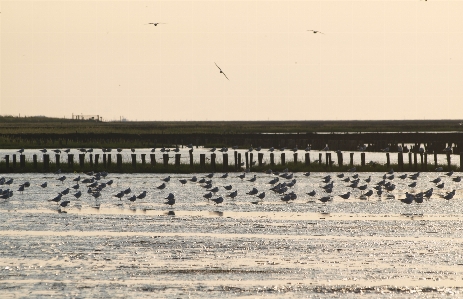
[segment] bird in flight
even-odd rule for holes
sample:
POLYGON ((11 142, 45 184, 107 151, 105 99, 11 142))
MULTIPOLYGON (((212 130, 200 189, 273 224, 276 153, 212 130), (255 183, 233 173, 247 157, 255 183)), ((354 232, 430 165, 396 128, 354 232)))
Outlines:
POLYGON ((306 31, 310 31, 314 33, 315 34, 319 33, 323 34, 325 33, 315 30, 308 30, 306 31))
POLYGON ((219 66, 215 63, 215 64, 219 69, 221 74, 222 73, 227 79, 228 80, 229 80, 225 73, 223 72, 219 66))
POLYGON ((149 24, 153 24, 151 25, 157 26, 159 24, 165 24, 167 23, 162 23, 156 22, 158 23, 147 23, 149 24))

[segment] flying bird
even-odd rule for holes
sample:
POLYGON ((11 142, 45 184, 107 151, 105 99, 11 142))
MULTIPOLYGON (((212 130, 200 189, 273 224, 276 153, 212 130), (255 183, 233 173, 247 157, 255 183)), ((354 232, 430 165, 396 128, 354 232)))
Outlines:
POLYGON ((214 62, 217 67, 219 68, 221 74, 222 73, 227 79, 228 80, 229 80, 225 73, 224 73, 218 65, 214 62))
POLYGON ((156 23, 152 22, 154 23, 148 23, 147 25, 153 24, 151 25, 157 26, 159 24, 165 24, 167 23, 163 23, 157 22, 156 23))
POLYGON ((310 31, 314 33, 315 34, 319 33, 323 34, 325 33, 315 30, 308 30, 306 31, 310 31))

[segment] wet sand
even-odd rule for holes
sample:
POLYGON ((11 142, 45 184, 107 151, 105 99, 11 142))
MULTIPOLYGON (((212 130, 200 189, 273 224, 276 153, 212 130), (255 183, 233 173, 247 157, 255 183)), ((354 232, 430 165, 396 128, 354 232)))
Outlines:
MULTIPOLYGON (((31 181, 31 187, 22 194, 16 192, 12 198, 0 201, 0 298, 15 298, 69 297, 76 298, 153 298, 270 297, 311 298, 356 298, 360 295, 372 298, 431 298, 446 295, 461 296, 463 284, 462 203, 459 185, 444 177, 448 189, 457 188, 457 195, 450 202, 442 199, 437 191, 428 202, 407 205, 400 202, 408 182, 395 181, 398 186, 390 197, 364 199, 355 191, 354 198, 344 200, 337 196, 331 202, 323 203, 305 194, 313 189, 320 191, 320 173, 307 178, 295 173, 298 182, 293 189, 299 197, 287 205, 268 189, 268 176, 260 174, 256 183, 234 178, 213 180, 216 186, 232 184, 240 193, 236 199, 225 198, 226 192, 221 190, 217 195, 225 196, 224 204, 216 205, 203 199, 204 188, 192 183, 182 186, 178 183, 179 176, 174 175, 167 189, 160 191, 155 188, 164 175, 133 175, 110 177, 116 183, 97 200, 86 194, 78 200, 71 199, 71 206, 59 210, 56 203, 47 201, 63 189, 70 186, 72 182, 56 183, 53 177, 35 174, 17 175, 15 181, 31 181), (135 192, 147 189, 148 197, 131 203, 111 196, 128 186, 135 192), (253 187, 269 193, 264 200, 254 205, 255 197, 244 194, 253 187), (177 202, 173 207, 163 205, 164 198, 170 191, 176 194, 177 202), (36 186, 45 179, 51 183, 46 190, 36 186)), ((426 189, 437 174, 430 174, 419 182, 416 192, 426 189)), ((362 178, 372 175, 373 181, 381 180, 382 174, 361 174, 362 178)), ((339 194, 348 189, 335 179, 339 194)))

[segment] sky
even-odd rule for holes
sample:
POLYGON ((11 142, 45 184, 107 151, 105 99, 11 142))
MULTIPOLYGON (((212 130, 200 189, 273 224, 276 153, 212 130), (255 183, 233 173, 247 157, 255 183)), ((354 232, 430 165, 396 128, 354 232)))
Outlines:
POLYGON ((459 119, 463 115, 463 1, 430 0, 286 1, 248 1, 244 0, 184 1, 169 0, 157 1, 66 0, 60 1, 0 1, 0 6, 0 115, 30 116, 39 115, 70 118, 74 115, 100 115, 105 120, 170 120, 174 121, 203 120, 352 120, 397 119, 459 119), (223 70, 229 80, 220 72, 215 63, 223 70), (152 22, 160 22, 158 26, 148 25, 152 22))

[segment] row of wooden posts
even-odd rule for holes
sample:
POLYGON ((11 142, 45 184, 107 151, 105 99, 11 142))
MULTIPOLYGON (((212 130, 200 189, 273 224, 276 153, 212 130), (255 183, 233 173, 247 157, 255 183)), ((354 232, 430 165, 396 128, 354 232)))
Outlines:
MULTIPOLYGON (((428 170, 428 154, 424 153, 414 153, 408 152, 409 169, 418 169, 418 154, 420 157, 421 170, 428 170)), ((319 159, 315 162, 319 164, 325 163, 329 168, 333 163, 331 153, 327 152, 323 163, 323 154, 319 152, 319 159)), ((237 171, 241 170, 242 158, 242 154, 234 150, 234 170, 237 171)), ((245 163, 246 169, 251 169, 254 164, 254 156, 252 152, 245 152, 245 163)), ((89 154, 89 160, 90 166, 100 166, 100 154, 89 154)), ((298 153, 293 153, 293 163, 300 163, 304 162, 308 167, 311 163, 310 158, 310 153, 305 153, 305 161, 298 161, 298 153)), ((106 168, 112 165, 112 154, 102 154, 102 165, 106 168)), ((224 171, 232 170, 229 164, 228 153, 223 153, 222 166, 224 171)), ((50 158, 49 154, 43 154, 43 169, 48 171, 50 163, 50 158)), ((404 171, 404 160, 403 153, 398 153, 398 163, 399 171, 404 171)), ((68 154, 67 164, 69 168, 74 168, 74 154, 68 154)), ((257 153, 257 166, 263 166, 264 153, 257 153)), ((169 154, 162 154, 163 167, 169 167, 169 154)), ((337 161, 339 166, 344 166, 343 153, 337 152, 337 161)), ((211 153, 210 160, 211 167, 215 170, 216 160, 216 153, 211 153)), ((79 154, 79 165, 82 169, 85 165, 85 154, 79 154)), ((116 154, 116 167, 122 167, 122 154, 116 154)), ((26 163, 24 155, 19 155, 19 167, 24 168, 26 163)), ((206 160, 206 154, 200 154, 200 166, 205 168, 206 160)), ((60 154, 56 154, 55 159, 56 167, 59 168, 61 164, 61 159, 60 154)), ((137 159, 136 154, 131 154, 132 166, 137 168, 137 159)), ((175 155, 175 161, 174 166, 180 166, 181 153, 175 155)), ((150 154, 150 163, 152 166, 156 165, 156 158, 155 154, 150 154)), ((10 169, 10 156, 6 154, 5 159, 6 168, 10 169)), ((12 166, 14 169, 17 165, 16 154, 12 154, 12 166)), ((34 168, 38 169, 37 155, 33 154, 33 164, 34 168)), ((270 153, 270 166, 275 165, 274 153, 270 153)), ((281 153, 281 164, 285 166, 286 162, 285 153, 281 153)), ((365 166, 365 153, 361 152, 361 166, 365 166)), ((386 166, 390 167, 390 153, 386 153, 386 166)), ((451 166, 451 155, 447 152, 447 161, 449 170, 451 166)), ((193 153, 189 152, 189 158, 190 166, 193 166, 193 153)), ((146 154, 141 154, 142 165, 146 165, 146 154)), ((353 166, 354 153, 350 153, 350 166, 353 166)), ((437 154, 434 152, 434 166, 437 167, 437 154)), ((463 153, 460 153, 460 168, 463 164, 463 153)))

